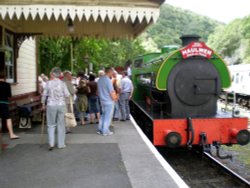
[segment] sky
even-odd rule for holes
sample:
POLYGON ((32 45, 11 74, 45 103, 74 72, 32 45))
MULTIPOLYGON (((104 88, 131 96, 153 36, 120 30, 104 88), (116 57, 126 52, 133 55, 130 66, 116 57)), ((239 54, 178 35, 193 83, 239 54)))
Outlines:
POLYGON ((233 20, 237 18, 241 18, 245 16, 250 15, 250 0, 165 0, 165 3, 171 4, 171 5, 185 9, 187 9, 199 14, 204 15, 216 20, 226 23, 228 23, 233 20))

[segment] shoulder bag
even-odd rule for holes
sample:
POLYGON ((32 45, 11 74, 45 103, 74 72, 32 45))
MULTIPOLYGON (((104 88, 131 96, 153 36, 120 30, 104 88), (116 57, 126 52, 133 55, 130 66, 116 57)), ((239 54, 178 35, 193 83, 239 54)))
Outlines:
POLYGON ((73 112, 73 107, 72 100, 71 96, 69 97, 70 105, 69 103, 70 107, 70 112, 65 113, 65 126, 69 128, 72 128, 77 126, 77 124, 74 113, 73 112))

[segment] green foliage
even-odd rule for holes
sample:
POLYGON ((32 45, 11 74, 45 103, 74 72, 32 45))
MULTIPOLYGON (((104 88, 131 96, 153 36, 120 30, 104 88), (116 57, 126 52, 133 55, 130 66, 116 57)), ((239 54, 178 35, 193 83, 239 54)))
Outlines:
POLYGON ((250 39, 250 16, 246 17, 242 20, 242 26, 243 24, 242 30, 242 34, 244 37, 245 38, 250 39))
POLYGON ((250 153, 250 144, 243 146, 238 145, 234 145, 231 147, 223 146, 223 149, 230 153, 234 152, 235 157, 236 155, 235 159, 241 162, 245 165, 245 167, 249 172, 250 170, 250 157, 249 159, 250 153))
POLYGON ((250 30, 250 16, 249 16, 242 19, 237 19, 225 26, 217 28, 214 33, 210 36, 208 41, 208 45, 214 49, 221 55, 226 58, 227 58, 229 64, 250 63, 250 30))
POLYGON ((70 66, 70 50, 69 46, 71 41, 69 38, 63 38, 55 39, 41 38, 39 41, 39 61, 41 72, 43 72, 47 74, 49 73, 52 67, 57 66, 61 67, 63 69, 68 69, 70 66))
POLYGON ((81 54, 88 54, 89 57, 90 55, 90 62, 93 63, 96 68, 100 68, 103 66, 123 66, 125 62, 129 59, 134 58, 132 57, 136 56, 146 52, 145 51, 138 40, 133 41, 125 40, 117 40, 113 41, 102 39, 90 39, 86 38, 88 39, 83 39, 78 47, 78 57, 81 57, 81 54))
POLYGON ((207 41, 209 35, 214 31, 216 27, 222 24, 209 18, 196 14, 190 11, 180 9, 167 4, 164 4, 161 8, 160 17, 156 24, 147 30, 147 37, 151 37, 160 49, 162 46, 176 44, 181 44, 179 37, 186 34, 197 34, 201 36, 203 41, 207 41))
POLYGON ((79 40, 74 40, 70 38, 61 38, 55 39, 41 38, 39 48, 40 72, 48 74, 52 67, 57 66, 64 70, 71 70, 71 61, 70 48, 71 42, 73 45, 73 58, 75 59, 73 72, 76 73, 84 70, 88 67, 88 63, 92 63, 95 72, 102 68, 106 66, 110 66, 115 67, 120 66, 124 66, 126 61, 134 57, 145 53, 145 49, 141 46, 141 42, 139 39, 134 41, 126 40, 113 40, 102 39, 86 38, 79 40), (88 62, 86 62, 86 55, 88 58, 88 62))
POLYGON ((229 27, 227 26, 221 27, 216 30, 215 35, 211 35, 209 39, 209 46, 210 44, 213 48, 217 49, 220 54, 228 56, 232 55, 235 50, 239 47, 241 35, 239 26, 240 20, 235 20, 235 21, 231 23, 229 27))

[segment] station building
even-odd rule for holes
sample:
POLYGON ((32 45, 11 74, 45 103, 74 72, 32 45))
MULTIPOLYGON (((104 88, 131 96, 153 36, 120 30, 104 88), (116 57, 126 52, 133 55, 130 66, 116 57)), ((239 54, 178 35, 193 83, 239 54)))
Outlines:
POLYGON ((94 1, 90 0, 2 0, 0 3, 0 71, 6 71, 6 79, 12 86, 12 103, 38 95, 38 54, 39 36, 55 37, 66 36, 70 36, 74 38, 90 37, 115 39, 124 38, 133 39, 139 35, 151 24, 155 22, 159 16, 159 7, 165 0, 139 0, 135 1, 131 0, 98 0, 94 1))

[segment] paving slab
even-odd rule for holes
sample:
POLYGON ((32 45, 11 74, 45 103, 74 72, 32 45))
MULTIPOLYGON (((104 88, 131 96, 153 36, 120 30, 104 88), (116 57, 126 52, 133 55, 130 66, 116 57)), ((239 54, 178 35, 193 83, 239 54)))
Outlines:
POLYGON ((96 188, 100 187, 107 188, 113 187, 130 188, 131 184, 124 165, 118 145, 115 143, 95 143, 90 144, 72 144, 67 147, 69 148, 61 149, 56 149, 49 153, 46 148, 41 148, 36 144, 20 144, 4 153, 0 158, 0 163, 1 169, 0 176, 1 188, 21 187, 25 188, 30 187, 36 187, 40 188, 49 187, 61 188, 72 187, 91 187, 96 188))
MULTIPOLYGON (((111 136, 101 136, 96 133, 97 125, 79 126, 71 130, 74 133, 66 135, 66 141, 67 147, 64 149, 56 149, 51 152, 47 150, 48 145, 44 142, 40 148, 40 131, 41 125, 37 125, 29 130, 19 132, 21 139, 17 140, 9 140, 6 134, 4 136, 4 142, 8 144, 8 148, 0 156, 0 188, 7 188, 26 187, 24 188, 42 187, 79 188, 83 187, 90 188, 131 188, 173 188, 178 187, 178 183, 173 178, 163 167, 149 148, 145 143, 133 125, 129 120, 125 122, 114 122, 112 129, 116 133, 111 136)), ((47 137, 46 132, 43 136, 47 137)))

